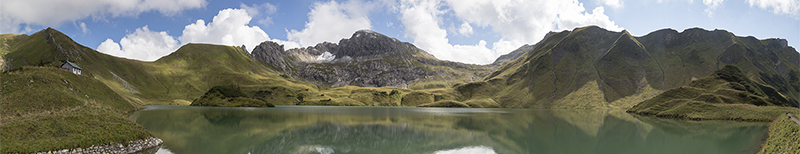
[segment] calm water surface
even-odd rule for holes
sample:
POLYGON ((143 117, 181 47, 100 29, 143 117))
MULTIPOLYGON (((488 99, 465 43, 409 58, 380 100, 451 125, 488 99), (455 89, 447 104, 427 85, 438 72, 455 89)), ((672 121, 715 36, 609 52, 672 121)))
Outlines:
POLYGON ((381 153, 441 154, 452 153, 501 154, 550 153, 641 154, 676 154, 721 154, 754 153, 766 137, 766 123, 746 123, 723 121, 685 121, 629 115, 622 110, 571 110, 428 108, 294 106, 280 106, 273 108, 231 108, 152 105, 129 116, 165 142, 157 153, 194 154, 251 154, 362 153, 366 154, 381 153))

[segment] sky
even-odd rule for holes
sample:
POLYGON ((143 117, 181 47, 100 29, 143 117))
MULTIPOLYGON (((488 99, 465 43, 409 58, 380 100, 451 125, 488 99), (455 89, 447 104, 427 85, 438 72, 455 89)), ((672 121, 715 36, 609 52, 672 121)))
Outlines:
POLYGON ((238 46, 245 45, 248 50, 267 40, 283 44, 286 49, 310 46, 327 41, 336 43, 341 39, 350 37, 355 31, 367 29, 413 44, 440 59, 475 64, 489 64, 498 57, 526 44, 536 44, 549 32, 566 30, 593 25, 613 31, 627 30, 635 36, 642 36, 659 29, 670 28, 680 32, 685 29, 697 27, 709 30, 720 29, 729 31, 739 36, 754 36, 759 39, 776 38, 787 39, 790 46, 797 48, 800 43, 800 0, 337 0, 243 0, 239 1, 231 0, 0 0, 0 33, 31 34, 49 27, 62 31, 80 44, 114 56, 146 61, 153 61, 167 55, 188 43, 206 43, 238 46))

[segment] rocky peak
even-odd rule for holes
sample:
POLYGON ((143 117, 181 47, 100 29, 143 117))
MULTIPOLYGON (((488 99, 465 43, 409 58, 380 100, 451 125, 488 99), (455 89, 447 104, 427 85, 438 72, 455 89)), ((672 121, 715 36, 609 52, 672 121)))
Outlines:
MULTIPOLYGON (((291 62, 287 61, 286 54, 284 50, 284 46, 274 42, 270 41, 265 41, 260 44, 254 48, 252 52, 250 53, 250 57, 255 59, 260 60, 273 65, 276 69, 280 69, 277 71, 281 71, 285 72, 289 70, 291 62)), ((244 49, 244 46, 241 47, 244 49)))
POLYGON ((786 48, 788 48, 788 41, 786 39, 774 38, 769 38, 771 39, 766 39, 767 45, 772 47, 776 47, 781 49, 786 48))
POLYGON ((413 52, 425 52, 417 49, 416 47, 409 43, 400 41, 396 39, 388 37, 379 33, 374 32, 370 30, 359 30, 352 35, 349 39, 343 39, 339 41, 337 50, 331 50, 334 55, 342 57, 347 56, 353 57, 374 56, 390 53, 413 52))
MULTIPOLYGON (((253 58, 259 60, 285 74, 293 77, 297 77, 316 84, 334 87, 352 85, 376 87, 390 86, 408 88, 420 79, 431 78, 445 80, 473 80, 480 76, 479 73, 488 73, 489 67, 465 64, 440 60, 436 59, 431 55, 409 43, 398 40, 370 30, 359 30, 349 38, 341 40, 337 43, 325 42, 303 48, 295 48, 284 51, 283 46, 267 41, 256 47, 251 54, 253 58)), ((441 84, 433 87, 445 87, 451 85, 441 84)), ((520 55, 525 52, 516 52, 520 55)))

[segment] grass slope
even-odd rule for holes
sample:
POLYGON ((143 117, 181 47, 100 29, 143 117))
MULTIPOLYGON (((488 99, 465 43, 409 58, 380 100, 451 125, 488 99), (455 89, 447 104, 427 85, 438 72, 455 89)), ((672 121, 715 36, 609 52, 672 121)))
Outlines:
POLYGON ((552 32, 521 57, 502 66, 480 81, 455 86, 466 97, 458 101, 491 98, 504 107, 547 108, 616 108, 627 109, 666 90, 689 84, 692 80, 709 75, 726 65, 733 65, 740 68, 746 77, 757 83, 769 86, 786 99, 781 102, 785 102, 790 106, 797 107, 800 99, 800 56, 794 48, 786 45, 785 40, 777 39, 758 40, 753 37, 740 37, 723 30, 709 31, 697 28, 689 29, 679 32, 669 29, 656 31, 641 37, 633 37, 627 32, 613 32, 594 26, 577 28, 572 31, 552 32), (476 90, 481 95, 473 96, 469 94, 476 90))
POLYGON ((188 44, 169 55, 152 62, 145 62, 115 57, 97 52, 87 47, 77 44, 65 35, 54 29, 47 29, 28 36, 24 35, 15 36, 10 42, 9 53, 2 57, 7 61, 7 71, 18 69, 24 66, 38 66, 49 63, 58 62, 69 59, 82 67, 85 76, 96 78, 124 97, 142 104, 173 104, 179 102, 188 102, 199 97, 211 87, 219 85, 275 85, 297 89, 317 89, 315 85, 282 77, 275 73, 269 71, 259 63, 253 60, 243 51, 237 47, 203 44, 188 44))
POLYGON ((754 82, 749 79, 735 66, 728 65, 717 71, 712 75, 691 82, 689 85, 671 89, 666 91, 661 94, 639 104, 631 108, 626 112, 644 115, 651 115, 661 117, 665 117, 700 120, 731 120, 754 121, 771 121, 778 115, 796 110, 796 108, 789 108, 787 102, 778 100, 786 100, 771 87, 754 82))
MULTIPOLYGON (((228 46, 200 44, 191 44, 183 46, 177 51, 154 62, 145 62, 109 56, 78 44, 57 30, 49 28, 31 35, 0 35, 3 61, 2 87, 2 108, 3 152, 30 152, 82 147, 144 138, 151 135, 138 125, 126 119, 124 115, 148 104, 179 104, 188 105, 190 101, 201 96, 203 92, 214 86, 235 84, 246 85, 268 85, 254 88, 277 87, 281 90, 290 91, 310 90, 314 92, 318 90, 315 85, 282 77, 266 69, 257 62, 251 59, 240 49, 228 46), (83 75, 79 77, 55 67, 68 59, 83 67, 83 75)), ((263 96, 266 100, 272 96, 263 96)))
POLYGON ((0 143, 3 147, 1 153, 26 153, 83 147, 113 143, 120 143, 125 141, 148 138, 152 135, 137 124, 126 119, 125 114, 138 109, 141 105, 131 104, 100 81, 88 77, 75 75, 65 70, 52 67, 24 67, 12 72, 0 74, 0 110, 2 137, 0 143))
POLYGON ((274 107, 274 105, 266 102, 263 100, 250 98, 241 91, 241 88, 235 85, 230 85, 228 86, 215 86, 213 87, 201 97, 193 101, 191 105, 194 106, 211 106, 234 107, 274 107))
MULTIPOLYGON (((800 153, 800 126, 789 120, 788 116, 781 116, 769 124, 769 137, 768 137, 758 153, 760 154, 783 153, 800 153)), ((796 114, 797 112, 793 112, 796 114)))

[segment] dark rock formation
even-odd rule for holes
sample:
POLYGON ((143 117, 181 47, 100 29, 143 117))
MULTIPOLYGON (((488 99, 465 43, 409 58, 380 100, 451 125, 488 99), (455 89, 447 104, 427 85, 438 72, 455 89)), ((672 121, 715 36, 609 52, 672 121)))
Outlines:
POLYGON ((253 58, 259 60, 285 74, 304 79, 312 83, 334 87, 352 85, 374 87, 390 86, 395 87, 409 88, 420 80, 425 79, 432 79, 443 82, 450 82, 441 80, 472 81, 477 79, 496 67, 466 64, 455 62, 439 60, 428 53, 407 42, 403 42, 369 30, 361 30, 356 32, 348 39, 341 39, 338 44, 327 42, 320 43, 314 46, 291 49, 284 51, 282 46, 276 43, 267 41, 256 47, 251 54, 253 58))
MULTIPOLYGON (((265 41, 259 45, 254 48, 250 55, 252 58, 260 60, 269 64, 279 71, 284 72, 288 72, 291 66, 291 62, 287 60, 286 55, 284 51, 284 46, 274 42, 269 41, 265 41)), ((245 46, 242 46, 243 51, 245 46)))

